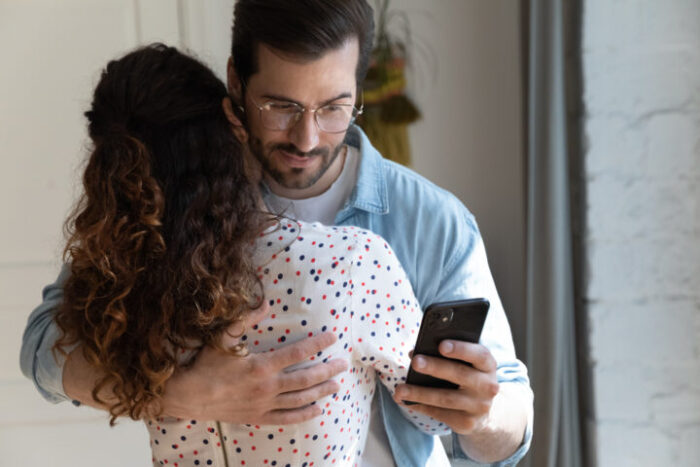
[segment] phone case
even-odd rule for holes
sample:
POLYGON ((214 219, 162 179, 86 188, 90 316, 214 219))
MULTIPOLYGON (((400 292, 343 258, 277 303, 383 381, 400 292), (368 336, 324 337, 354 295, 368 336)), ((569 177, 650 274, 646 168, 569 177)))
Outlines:
MULTIPOLYGON (((432 304, 425 312, 422 321, 413 355, 420 354, 444 358, 439 352, 438 347, 440 342, 446 339, 457 340, 478 343, 490 304, 488 300, 483 298, 455 301, 432 304)), ((406 384, 410 384, 442 388, 455 388, 458 386, 453 383, 417 372, 409 368, 406 384)), ((466 365, 469 363, 460 362, 466 365)))

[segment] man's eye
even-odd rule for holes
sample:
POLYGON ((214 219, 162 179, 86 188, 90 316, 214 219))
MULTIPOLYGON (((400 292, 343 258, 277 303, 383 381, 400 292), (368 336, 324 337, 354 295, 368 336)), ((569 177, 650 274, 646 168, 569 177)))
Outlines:
POLYGON ((297 111, 297 106, 293 104, 277 103, 268 103, 267 106, 270 110, 277 112, 292 113, 297 111))
POLYGON ((328 105, 324 107, 323 108, 323 112, 331 114, 334 113, 340 113, 345 111, 345 107, 340 105, 328 105))

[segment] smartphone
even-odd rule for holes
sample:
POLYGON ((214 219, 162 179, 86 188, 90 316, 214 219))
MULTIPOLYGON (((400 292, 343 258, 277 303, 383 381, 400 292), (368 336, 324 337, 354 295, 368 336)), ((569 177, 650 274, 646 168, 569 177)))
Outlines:
MULTIPOLYGON (((486 298, 476 298, 432 304, 428 307, 423 316, 415 348, 413 352, 414 356, 419 354, 444 358, 439 352, 438 346, 444 339, 457 340, 478 343, 490 304, 486 298)), ((410 384, 440 388, 457 388, 458 386, 450 382, 417 372, 411 366, 405 383, 410 384)), ((409 401, 404 402, 408 405, 413 403, 409 401)), ((459 362, 471 366, 468 362, 459 362)))

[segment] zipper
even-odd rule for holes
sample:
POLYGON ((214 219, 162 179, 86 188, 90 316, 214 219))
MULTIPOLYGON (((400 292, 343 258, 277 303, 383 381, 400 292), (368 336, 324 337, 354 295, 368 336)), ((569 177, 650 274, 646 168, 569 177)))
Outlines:
POLYGON ((220 439, 222 451, 223 452, 224 466, 222 467, 229 467, 229 463, 227 458, 227 454, 225 441, 223 432, 221 427, 221 423, 218 421, 216 421, 216 424, 220 439))

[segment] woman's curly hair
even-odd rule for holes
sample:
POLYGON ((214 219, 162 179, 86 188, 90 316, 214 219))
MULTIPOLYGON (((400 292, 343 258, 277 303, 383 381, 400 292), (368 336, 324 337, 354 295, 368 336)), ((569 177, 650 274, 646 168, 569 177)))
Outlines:
POLYGON ((87 116, 92 147, 83 177, 84 193, 65 225, 68 237, 64 258, 71 263, 71 274, 64 288, 64 301, 55 318, 63 334, 54 347, 64 353, 72 344, 81 343, 86 360, 104 375, 92 390, 93 399, 109 406, 112 425, 117 417, 125 414, 135 419, 158 415, 162 410, 160 402, 166 381, 183 362, 182 353, 199 345, 212 345, 222 349, 222 333, 247 309, 258 306, 263 296, 250 257, 252 241, 263 230, 264 216, 258 209, 254 189, 245 176, 242 146, 234 136, 221 106, 228 93, 223 83, 204 65, 172 48, 157 44, 139 49, 109 63, 103 71, 87 116), (104 388, 116 397, 105 402, 98 396, 104 388))

